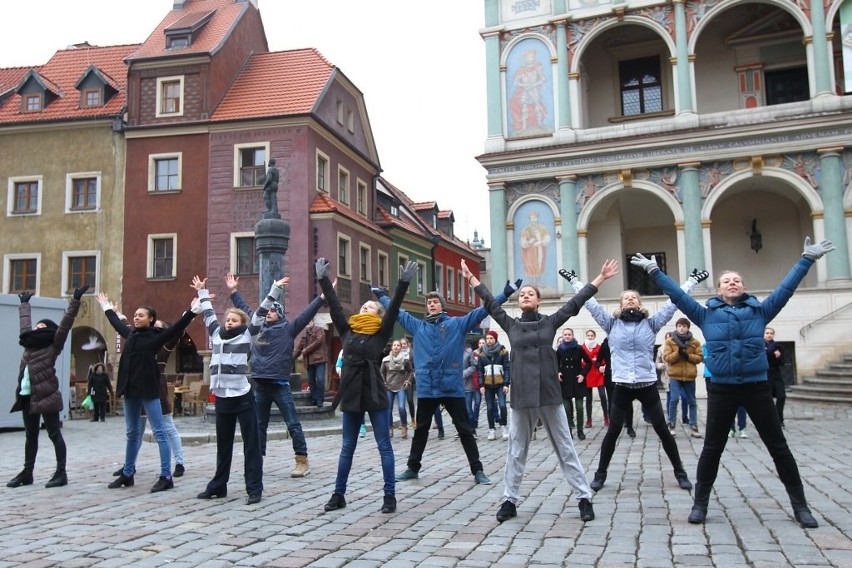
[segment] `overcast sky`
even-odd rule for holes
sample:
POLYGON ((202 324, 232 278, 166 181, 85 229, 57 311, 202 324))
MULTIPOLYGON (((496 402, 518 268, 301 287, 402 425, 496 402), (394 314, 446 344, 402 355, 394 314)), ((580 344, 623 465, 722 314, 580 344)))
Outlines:
MULTIPOLYGON (((475 228, 490 247, 487 188, 484 170, 475 159, 483 150, 486 133, 484 43, 477 31, 484 26, 484 3, 480 0, 431 0, 425 3, 405 0, 258 0, 270 50, 315 47, 363 92, 384 176, 416 201, 436 200, 440 208, 454 210, 456 236, 470 241, 475 228)), ((56 50, 85 41, 99 46, 142 42, 173 6, 173 0, 29 0, 6 3, 7 16, 0 38, 0 67, 36 65, 46 62, 56 50)))

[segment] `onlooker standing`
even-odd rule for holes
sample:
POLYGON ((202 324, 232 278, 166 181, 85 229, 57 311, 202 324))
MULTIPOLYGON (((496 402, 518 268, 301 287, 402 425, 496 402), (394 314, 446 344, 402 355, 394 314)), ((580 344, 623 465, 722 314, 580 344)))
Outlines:
POLYGON ((562 332, 562 336, 556 351, 558 363, 558 377, 560 385, 562 400, 572 438, 574 429, 574 407, 576 407, 577 423, 576 421, 577 435, 578 440, 585 440, 586 437, 583 430, 583 414, 584 398, 592 396, 586 385, 587 372, 592 368, 593 363, 588 354, 579 344, 575 338, 573 330, 566 327, 562 332))
POLYGON ((109 402, 110 397, 113 393, 113 389, 107 372, 104 364, 99 362, 90 367, 88 379, 87 390, 93 403, 93 417, 91 422, 105 422, 106 412, 109 402))
POLYGON ((697 409, 695 381, 697 377, 697 365, 703 362, 702 347, 699 341, 695 339, 690 331, 690 321, 685 318, 679 318, 676 323, 676 330, 666 342, 664 349, 664 358, 668 366, 670 398, 667 410, 668 414, 668 426, 670 431, 674 436, 678 404, 682 398, 686 401, 688 408, 689 427, 693 437, 701 438, 697 423, 697 409))
POLYGON ((465 395, 465 406, 468 412, 471 426, 474 430, 474 435, 476 438, 476 430, 478 426, 479 415, 481 403, 481 398, 478 369, 479 347, 480 343, 484 346, 484 339, 479 339, 471 343, 470 347, 466 348, 463 363, 463 376, 465 395))
POLYGON ((294 359, 303 356, 307 372, 311 398, 311 402, 318 408, 322 408, 324 401, 325 375, 327 366, 328 352, 325 330, 323 326, 317 324, 315 320, 310 321, 294 353, 294 359))
POLYGON ((775 400, 775 404, 782 428, 784 428, 784 409, 786 398, 786 387, 781 372, 781 368, 784 364, 781 350, 779 345, 775 341, 775 330, 771 327, 766 327, 764 331, 764 348, 766 355, 768 365, 767 376, 772 392, 772 396, 775 400))
POLYGON ((393 408, 396 401, 400 420, 401 438, 408 438, 408 427, 407 423, 405 389, 410 388, 412 369, 410 361, 401 352, 401 343, 396 339, 392 344, 390 353, 382 359, 381 374, 387 391, 388 405, 388 421, 391 438, 393 436, 393 408))
POLYGON ((32 329, 30 298, 34 295, 26 291, 20 294, 19 320, 20 328, 19 343, 24 349, 17 378, 16 399, 11 412, 21 411, 25 430, 25 457, 23 470, 6 484, 12 488, 33 484, 33 474, 38 448, 39 425, 43 419, 50 439, 54 446, 57 464, 55 472, 46 485, 47 488, 67 485, 66 461, 67 457, 66 445, 61 432, 60 412, 64 407, 55 368, 56 360, 63 349, 69 332, 80 307, 80 299, 87 289, 87 285, 75 290, 59 326, 50 319, 42 319, 32 329))
POLYGON ((508 439, 506 398, 511 384, 510 356, 508 350, 498 342, 498 333, 491 329, 486 335, 485 344, 481 351, 477 365, 482 382, 480 389, 481 394, 485 397, 489 427, 488 440, 496 440, 494 403, 499 407, 499 422, 503 439, 508 439))
POLYGON ((609 423, 609 407, 607 395, 607 390, 604 383, 605 379, 599 368, 597 361, 600 348, 596 341, 596 332, 590 329, 585 332, 585 340, 581 345, 582 349, 591 361, 591 364, 585 368, 585 384, 589 391, 586 400, 586 427, 591 429, 592 423, 592 411, 593 395, 594 389, 597 389, 603 414, 604 427, 608 427, 609 423))

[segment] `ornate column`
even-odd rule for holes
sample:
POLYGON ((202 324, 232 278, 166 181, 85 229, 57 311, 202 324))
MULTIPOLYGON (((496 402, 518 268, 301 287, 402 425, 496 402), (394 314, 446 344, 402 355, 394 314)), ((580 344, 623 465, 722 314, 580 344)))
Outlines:
POLYGON ((677 104, 676 113, 694 112, 693 103, 692 88, 690 78, 690 65, 688 52, 687 23, 684 4, 684 0, 673 0, 675 19, 676 53, 677 104))
POLYGON ((811 39, 813 60, 814 85, 815 89, 814 96, 825 94, 833 94, 834 90, 830 78, 831 78, 829 56, 829 48, 825 23, 825 11, 823 0, 811 0, 810 5, 810 12, 813 35, 811 39))
MULTIPOLYGON (((259 260, 259 299, 261 300, 266 297, 274 281, 284 277, 284 256, 288 248, 290 228, 288 223, 284 222, 277 213, 266 212, 263 219, 255 225, 255 246, 259 260)), ((284 297, 280 301, 284 306, 284 297)))
POLYGON ((850 267, 845 215, 843 207, 843 197, 841 153, 843 147, 831 147, 817 150, 820 160, 821 177, 820 181, 823 206, 825 237, 833 242, 837 250, 825 256, 827 267, 827 280, 850 280, 850 267))
POLYGON ((488 137, 502 138, 503 133, 502 118, 501 89, 500 78, 501 79, 499 34, 495 32, 483 34, 486 46, 486 69, 487 133, 488 137))
POLYGON ((504 183, 489 184, 490 225, 491 239, 491 266, 487 268, 491 276, 490 289, 501 290, 508 277, 508 269, 507 240, 505 187, 504 183))
MULTIPOLYGON (((580 272, 580 263, 577 230, 576 187, 576 175, 557 176, 560 193, 560 206, 561 228, 561 248, 562 252, 561 267, 574 270, 580 272)), ((563 292, 571 289, 564 280, 560 278, 560 283, 563 287, 563 292)))
POLYGON ((685 265, 683 267, 687 276, 693 268, 706 269, 701 212, 701 192, 699 180, 698 162, 690 162, 679 164, 680 172, 682 205, 684 213, 684 225, 683 229, 685 254, 684 259, 685 265))
POLYGON ((571 112, 571 102, 569 76, 569 62, 567 42, 567 20, 560 20, 555 23, 557 27, 557 88, 559 104, 556 129, 570 129, 572 125, 571 112))

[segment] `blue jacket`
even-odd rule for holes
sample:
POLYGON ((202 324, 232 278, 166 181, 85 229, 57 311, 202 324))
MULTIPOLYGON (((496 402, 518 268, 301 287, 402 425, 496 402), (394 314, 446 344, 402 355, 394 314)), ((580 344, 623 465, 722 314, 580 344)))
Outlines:
MULTIPOLYGON (((417 398, 464 398, 463 376, 463 361, 465 349, 465 334, 473 330, 487 315, 485 308, 481 306, 464 315, 451 317, 443 313, 435 324, 419 319, 400 309, 398 321, 412 338, 414 342, 413 351, 417 398)), ((390 303, 390 299, 384 295, 378 299, 386 309, 390 303)), ((506 296, 501 293, 497 298, 498 303, 506 302, 506 296)))
POLYGON ((815 261, 802 256, 774 291, 762 302, 752 295, 745 293, 731 306, 718 297, 707 299, 705 308, 678 287, 666 274, 658 270, 652 273, 652 277, 683 313, 703 331, 707 349, 705 364, 711 375, 710 380, 715 383, 740 384, 766 381, 768 364, 764 349, 764 329, 786 304, 815 261))

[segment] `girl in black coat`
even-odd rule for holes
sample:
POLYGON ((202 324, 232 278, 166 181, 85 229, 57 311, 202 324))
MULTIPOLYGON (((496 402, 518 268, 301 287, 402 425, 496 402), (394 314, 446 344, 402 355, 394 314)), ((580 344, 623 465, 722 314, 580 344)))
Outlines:
POLYGON ((89 394, 94 405, 92 422, 100 421, 105 422, 106 411, 109 401, 109 396, 113 393, 113 389, 110 380, 103 363, 96 363, 89 370, 87 391, 89 394))
POLYGON ((559 378, 563 402, 572 436, 574 427, 574 410, 572 406, 576 407, 577 419, 577 438, 585 441, 585 435, 583 430, 584 416, 583 407, 584 399, 590 394, 585 382, 586 375, 592 363, 591 359, 575 338, 573 330, 569 328, 565 328, 562 333, 562 338, 556 350, 559 368, 559 378))
POLYGON ((192 321, 197 314, 187 310, 176 323, 165 330, 154 326, 157 319, 156 311, 149 306, 141 306, 134 313, 132 319, 133 327, 129 327, 116 312, 107 295, 101 292, 98 296, 98 301, 112 326, 126 341, 119 365, 117 383, 117 396, 124 396, 124 410, 127 434, 125 463, 121 475, 107 486, 111 489, 134 485, 135 465, 144 432, 141 417, 143 406, 159 448, 161 465, 160 476, 150 492, 160 492, 174 487, 171 472, 171 450, 164 427, 160 402, 160 371, 156 356, 162 347, 173 338, 179 336, 192 321))
POLYGON ((359 313, 347 318, 328 275, 329 263, 324 257, 316 261, 316 276, 330 309, 331 318, 341 338, 343 349, 343 362, 340 386, 333 402, 334 409, 339 403, 342 413, 342 442, 334 491, 324 510, 330 511, 346 507, 345 492, 360 429, 365 413, 369 414, 380 455, 384 481, 383 514, 396 511, 394 465, 394 456, 389 434, 388 398, 380 369, 384 349, 393 332, 393 328, 408 286, 417 270, 417 263, 413 261, 401 268, 399 281, 387 311, 377 301, 368 301, 363 304, 359 313))

